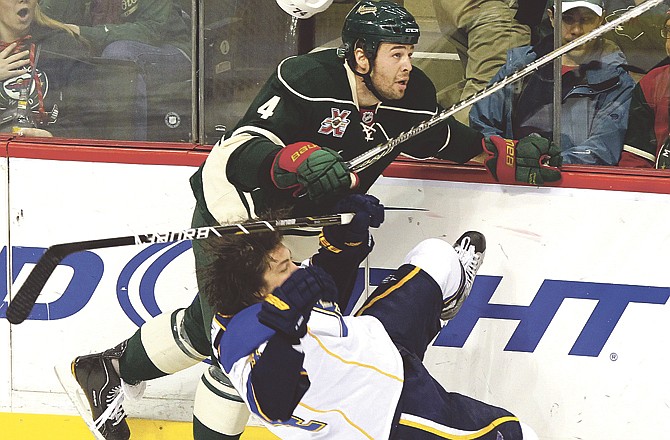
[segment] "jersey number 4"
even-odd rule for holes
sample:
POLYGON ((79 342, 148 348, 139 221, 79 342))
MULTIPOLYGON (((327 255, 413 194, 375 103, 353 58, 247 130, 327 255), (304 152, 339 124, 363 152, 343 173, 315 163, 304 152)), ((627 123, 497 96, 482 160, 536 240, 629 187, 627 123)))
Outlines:
POLYGON ((280 96, 275 95, 269 100, 258 108, 256 112, 260 114, 261 119, 267 119, 273 115, 274 111, 280 100, 280 96))

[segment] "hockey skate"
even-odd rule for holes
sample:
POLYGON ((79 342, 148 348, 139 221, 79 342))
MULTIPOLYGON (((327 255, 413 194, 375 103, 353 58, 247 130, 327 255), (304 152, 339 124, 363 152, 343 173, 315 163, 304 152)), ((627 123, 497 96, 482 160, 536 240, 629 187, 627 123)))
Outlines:
POLYGON ((112 359, 118 359, 123 352, 125 342, 120 345, 105 352, 77 357, 71 364, 69 369, 57 366, 55 370, 60 382, 88 427, 98 440, 129 440, 130 432, 122 405, 125 396, 125 392, 120 378, 112 364, 112 359))
POLYGON ((444 300, 441 316, 441 320, 448 320, 453 318, 459 310, 472 289, 476 274, 483 262, 486 247, 486 243, 484 235, 475 231, 467 231, 456 242, 453 246, 457 253, 461 266, 462 272, 461 283, 456 293, 448 298, 444 300))

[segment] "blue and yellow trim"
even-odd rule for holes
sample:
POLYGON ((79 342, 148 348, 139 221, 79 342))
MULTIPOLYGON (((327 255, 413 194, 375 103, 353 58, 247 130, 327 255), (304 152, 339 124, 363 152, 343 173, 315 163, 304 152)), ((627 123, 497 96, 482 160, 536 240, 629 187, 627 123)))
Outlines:
POLYGON ((416 267, 397 282, 389 287, 387 290, 371 299, 362 307, 355 313, 355 316, 361 316, 365 310, 369 308, 378 301, 390 295, 394 291, 401 287, 412 278, 418 274, 422 270, 418 267, 416 267))

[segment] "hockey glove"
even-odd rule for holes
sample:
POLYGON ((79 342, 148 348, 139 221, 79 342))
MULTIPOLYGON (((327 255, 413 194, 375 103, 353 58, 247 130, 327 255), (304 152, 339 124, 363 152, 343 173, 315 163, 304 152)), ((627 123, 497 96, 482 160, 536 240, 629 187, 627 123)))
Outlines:
POLYGON ((308 321, 312 308, 318 300, 335 301, 338 295, 337 287, 331 277, 321 268, 313 266, 296 270, 281 286, 276 288, 273 293, 266 296, 257 315, 259 322, 291 338, 300 338, 306 334, 308 321))
POLYGON ((288 145, 281 149, 274 159, 271 170, 271 178, 276 187, 280 189, 294 189, 293 196, 297 197, 305 193, 313 201, 327 195, 349 189, 352 185, 352 175, 347 169, 341 156, 336 152, 330 149, 320 147, 312 143, 304 142, 299 142, 288 145))
POLYGON ((485 164, 488 170, 496 181, 503 183, 513 183, 518 182, 536 185, 541 185, 547 182, 553 182, 561 179, 561 174, 558 168, 562 162, 560 147, 538 134, 533 133, 517 141, 503 138, 498 136, 493 136, 483 139, 482 144, 484 152, 488 154, 485 164))
POLYGON ((354 213, 355 215, 350 224, 324 227, 320 239, 322 246, 331 251, 337 253, 343 250, 359 247, 362 245, 372 248, 373 242, 368 230, 370 227, 374 228, 378 228, 384 220, 385 211, 383 206, 377 198, 371 195, 363 194, 351 194, 342 199, 335 207, 335 211, 339 213, 354 213))

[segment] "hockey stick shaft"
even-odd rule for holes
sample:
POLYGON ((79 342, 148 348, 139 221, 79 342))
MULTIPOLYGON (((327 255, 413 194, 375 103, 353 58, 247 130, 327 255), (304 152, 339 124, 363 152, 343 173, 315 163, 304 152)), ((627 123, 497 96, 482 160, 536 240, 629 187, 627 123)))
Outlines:
POLYGON ((38 297, 51 275, 64 258, 73 253, 88 250, 133 245, 163 243, 190 240, 200 240, 215 236, 249 234, 266 231, 283 230, 346 224, 350 223, 355 215, 351 213, 338 214, 267 221, 258 221, 228 225, 192 228, 180 231, 164 232, 157 232, 140 235, 135 235, 67 243, 54 245, 48 248, 38 261, 10 303, 6 313, 7 320, 13 324, 19 324, 27 318, 36 302, 38 297))
POLYGON ((350 172, 360 172, 376 162, 382 157, 390 153, 399 145, 432 127, 444 121, 449 117, 500 90, 537 70, 541 67, 579 46, 587 42, 599 37, 626 22, 640 15, 661 3, 664 0, 648 0, 622 14, 614 20, 603 24, 589 33, 575 39, 530 63, 524 67, 494 83, 425 121, 413 127, 394 138, 369 150, 345 163, 350 172))

